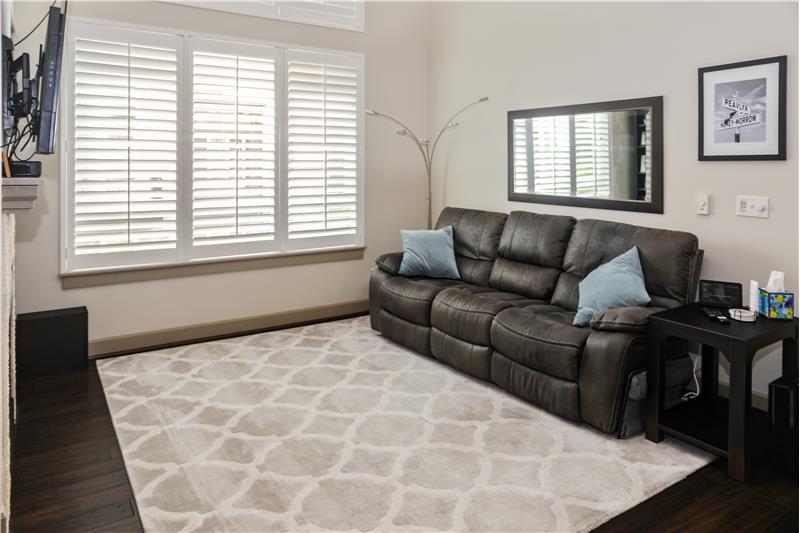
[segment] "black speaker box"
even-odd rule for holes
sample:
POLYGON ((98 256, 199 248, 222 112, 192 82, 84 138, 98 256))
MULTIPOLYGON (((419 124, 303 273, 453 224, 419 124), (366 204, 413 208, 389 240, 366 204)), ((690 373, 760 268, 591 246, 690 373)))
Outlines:
POLYGON ((86 306, 21 314, 17 314, 16 333, 16 356, 17 378, 24 379, 62 373, 86 368, 88 364, 88 314, 86 306))
POLYGON ((798 385, 796 378, 782 377, 771 382, 769 386, 769 412, 772 432, 770 445, 772 458, 783 472, 791 476, 798 476, 798 385))

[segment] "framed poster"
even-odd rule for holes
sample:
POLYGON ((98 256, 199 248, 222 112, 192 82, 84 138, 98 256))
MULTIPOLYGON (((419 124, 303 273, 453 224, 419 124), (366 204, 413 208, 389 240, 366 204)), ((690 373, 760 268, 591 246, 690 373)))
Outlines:
POLYGON ((755 160, 786 160, 786 78, 787 56, 769 58, 702 68, 698 69, 699 87, 699 106, 698 159, 708 161, 755 160))

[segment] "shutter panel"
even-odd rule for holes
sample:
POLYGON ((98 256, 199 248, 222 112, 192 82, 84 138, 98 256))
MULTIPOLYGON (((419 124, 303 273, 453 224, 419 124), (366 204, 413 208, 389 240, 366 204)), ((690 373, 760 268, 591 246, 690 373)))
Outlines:
POLYGON ((606 198, 610 197, 610 151, 609 128, 609 113, 576 114, 574 119, 576 196, 606 198))
MULTIPOLYGON (((259 47, 249 46, 242 48, 232 43, 192 40, 192 243, 194 247, 275 241, 276 179, 276 50, 263 46, 265 56, 256 57, 259 47)), ((241 251, 252 253, 274 248, 270 246, 256 248, 251 244, 241 251)))
POLYGON ((540 194, 567 196, 571 195, 571 161, 570 138, 570 120, 568 115, 531 118, 531 133, 533 140, 533 160, 534 192, 540 194))
POLYGON ((143 261, 155 259, 156 255, 141 252, 168 250, 173 260, 177 246, 177 182, 178 64, 177 41, 174 37, 135 31, 104 32, 87 30, 72 42, 74 75, 73 80, 72 236, 72 254, 82 266, 103 266, 104 259, 93 260, 91 256, 115 256, 135 251, 143 261))
POLYGON ((287 92, 288 144, 287 171, 287 226, 289 239, 325 238, 328 245, 356 243, 360 233, 359 190, 360 154, 359 139, 361 111, 360 90, 360 62, 353 58, 287 50, 287 92))

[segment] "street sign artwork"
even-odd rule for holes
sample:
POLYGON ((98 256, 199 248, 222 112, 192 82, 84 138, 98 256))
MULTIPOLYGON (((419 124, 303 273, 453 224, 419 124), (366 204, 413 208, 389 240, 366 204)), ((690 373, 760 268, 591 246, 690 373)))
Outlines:
POLYGON ((750 106, 734 98, 726 97, 721 97, 720 104, 725 108, 731 110, 730 116, 717 125, 719 130, 735 129, 760 124, 762 119, 761 113, 750 114, 750 106))

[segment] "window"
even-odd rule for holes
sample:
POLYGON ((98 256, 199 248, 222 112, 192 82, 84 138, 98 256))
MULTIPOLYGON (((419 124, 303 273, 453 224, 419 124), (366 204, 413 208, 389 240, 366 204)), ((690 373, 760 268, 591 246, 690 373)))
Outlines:
POLYGON ((362 60, 360 56, 218 40, 77 22, 70 24, 66 46, 62 165, 64 180, 62 209, 64 250, 61 269, 65 272, 97 268, 179 263, 220 258, 362 245, 362 60))
POLYGON ((189 5, 193 7, 239 14, 342 29, 356 31, 364 31, 364 0, 295 0, 291 1, 279 0, 231 1, 206 1, 199 3, 195 0, 159 0, 166 3, 189 5))

